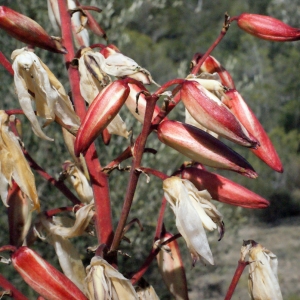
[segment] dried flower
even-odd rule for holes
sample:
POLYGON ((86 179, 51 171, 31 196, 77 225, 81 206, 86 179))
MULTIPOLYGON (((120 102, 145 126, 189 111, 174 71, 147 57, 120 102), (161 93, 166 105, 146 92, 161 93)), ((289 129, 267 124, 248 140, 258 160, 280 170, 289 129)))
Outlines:
POLYGON ((206 190, 198 191, 197 189, 190 181, 176 177, 171 177, 163 181, 164 194, 174 212, 176 219, 176 225, 181 235, 182 235, 186 242, 192 257, 193 265, 195 264, 197 260, 203 258, 211 264, 214 264, 212 255, 204 229, 211 231, 218 228, 222 238, 224 226, 223 228, 222 216, 213 204, 210 202, 211 198, 210 194, 206 190))
POLYGON ((33 52, 29 51, 25 48, 14 50, 12 54, 14 75, 14 81, 17 95, 22 109, 29 120, 36 135, 44 139, 52 141, 52 139, 45 135, 41 128, 30 101, 35 100, 37 115, 47 120, 43 127, 56 120, 71 132, 75 134, 79 127, 80 121, 78 117, 75 113, 70 100, 63 87, 46 65, 42 63, 38 57, 33 52))
POLYGON ((252 300, 283 300, 278 280, 277 273, 277 269, 278 263, 277 256, 267 249, 253 241, 248 241, 253 245, 249 250, 249 272, 248 283, 249 293, 252 300))
POLYGON ((99 256, 96 256, 92 258, 89 266, 87 268, 86 287, 87 285, 88 295, 90 300, 110 299, 119 300, 127 299, 130 300, 132 299, 137 300, 138 296, 135 291, 130 281, 109 264, 105 260, 99 256))
POLYGON ((17 184, 20 188, 23 193, 29 198, 33 207, 32 209, 39 209, 40 206, 36 189, 34 176, 25 157, 24 157, 19 141, 15 135, 10 131, 8 125, 9 117, 4 111, 0 111, 0 194, 4 205, 8 205, 7 201, 8 189, 12 184, 12 179, 14 179, 17 184))
POLYGON ((61 175, 62 178, 62 176, 68 180, 73 186, 82 202, 87 204, 91 202, 94 196, 93 195, 93 191, 88 181, 88 180, 84 174, 75 164, 70 161, 65 161, 63 165, 63 171, 61 175))

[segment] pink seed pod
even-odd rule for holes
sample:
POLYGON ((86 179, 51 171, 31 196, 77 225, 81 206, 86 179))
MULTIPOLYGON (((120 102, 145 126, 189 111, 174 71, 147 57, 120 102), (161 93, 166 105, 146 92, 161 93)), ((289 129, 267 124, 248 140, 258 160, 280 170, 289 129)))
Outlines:
POLYGON ((45 30, 36 22, 28 17, 17 12, 9 8, 4 6, 0 6, 0 27, 4 30, 10 35, 21 42, 47 50, 53 52, 65 54, 68 52, 61 44, 60 39, 49 36, 45 30))
POLYGON ((280 42, 300 40, 300 28, 294 28, 286 24, 279 20, 269 16, 254 14, 243 13, 239 16, 231 19, 233 20, 237 20, 237 23, 240 28, 250 34, 262 39, 280 42))
POLYGON ((226 93, 227 98, 224 98, 223 102, 232 112, 243 125, 249 133, 256 137, 260 143, 260 147, 256 149, 251 149, 251 151, 271 168, 277 172, 282 173, 283 171, 283 167, 275 148, 272 143, 266 132, 261 124, 240 94, 235 90, 231 90, 226 93))
POLYGON ((249 163, 244 158, 220 141, 209 134, 193 126, 175 121, 165 120, 158 127, 157 132, 159 140, 165 144, 173 148, 184 155, 195 161, 211 167, 222 169, 232 170, 250 178, 256 178, 257 174, 249 163))
POLYGON ((181 98, 186 108, 194 119, 201 125, 219 135, 240 145, 248 147, 256 147, 258 143, 246 130, 227 107, 214 95, 207 90, 199 83, 193 80, 186 80, 182 85, 180 92, 181 98))
POLYGON ((265 199, 257 194, 238 184, 222 176, 202 169, 191 167, 192 168, 187 168, 182 171, 181 175, 183 179, 187 179, 193 183, 198 190, 202 190, 206 189, 212 197, 212 199, 228 204, 242 207, 247 208, 258 209, 265 208, 269 206, 269 202, 265 199))
POLYGON ((43 297, 48 300, 59 300, 63 299, 74 300, 88 300, 85 296, 73 282, 72 282, 64 275, 46 261, 34 251, 27 247, 20 247, 12 254, 11 258, 13 266, 19 273, 27 284, 43 297))
POLYGON ((91 144, 102 132, 113 119, 117 114, 126 100, 129 94, 130 90, 126 81, 122 80, 116 80, 100 92, 90 106, 79 128, 75 141, 74 149, 75 151, 75 155, 78 156, 82 153, 85 153, 91 144))

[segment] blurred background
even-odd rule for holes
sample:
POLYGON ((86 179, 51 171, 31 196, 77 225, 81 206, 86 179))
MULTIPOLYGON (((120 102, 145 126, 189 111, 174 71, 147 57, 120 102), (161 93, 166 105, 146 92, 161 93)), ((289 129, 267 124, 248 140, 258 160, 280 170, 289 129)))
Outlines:
MULTIPOLYGON (((183 241, 179 239, 187 273, 190 299, 223 299, 235 270, 243 240, 253 239, 275 253, 279 260, 278 276, 284 299, 293 300, 300 299, 299 272, 298 267, 300 256, 299 250, 300 208, 300 112, 299 81, 300 42, 282 43, 273 43, 255 38, 243 32, 233 23, 224 39, 212 53, 231 74, 239 91, 265 128, 277 150, 284 167, 284 173, 280 174, 272 170, 257 158, 248 150, 222 140, 250 162, 260 176, 254 180, 225 171, 215 171, 241 184, 269 200, 271 204, 269 208, 262 210, 252 210, 216 203, 224 218, 226 233, 222 241, 217 242, 217 233, 207 234, 215 261, 215 266, 199 264, 192 268, 190 256, 183 241)), ((167 0, 85 1, 81 4, 98 6, 103 9, 101 14, 91 12, 107 33, 110 43, 114 44, 126 55, 132 58, 140 65, 150 71, 155 81, 161 84, 173 78, 185 78, 189 71, 189 65, 194 53, 205 52, 217 37, 222 27, 225 11, 232 17, 246 12, 273 16, 294 27, 300 27, 300 0, 249 0, 213 1, 203 0, 175 1, 167 0)), ((120 270, 125 273, 135 272, 135 267, 141 264, 150 251, 162 195, 162 183, 154 177, 146 184, 146 177, 141 176, 130 218, 139 218, 145 229, 141 233, 136 225, 125 235, 131 240, 130 244, 122 243, 121 250, 131 257, 121 256, 120 270)), ((58 125, 52 124, 45 129, 47 135, 56 139, 53 143, 41 140, 33 134, 26 119, 21 116, 23 127, 23 140, 29 153, 48 173, 57 178, 62 169, 61 164, 70 158, 62 139, 61 131, 58 125)), ((149 139, 147 146, 158 150, 157 155, 145 154, 143 161, 143 166, 156 168, 169 175, 188 159, 160 143, 154 134, 149 139)), ((19 0, 0 0, 0 4, 7 6, 37 21, 50 35, 59 36, 48 21, 47 1, 19 0)), ((113 216, 116 225, 120 212, 128 178, 128 173, 114 171, 110 176, 113 216)), ((71 204, 64 197, 35 173, 42 210, 71 204)), ((2 109, 20 108, 15 94, 12 77, 0 65, 0 86, 2 109)), ((62 56, 36 48, 35 53, 44 61, 68 91, 68 80, 62 56)), ((97 145, 101 164, 105 165, 129 145, 130 141, 113 135, 108 148, 98 138, 97 145)), ((153 285, 161 299, 171 299, 161 282, 155 262, 145 275, 145 279, 153 285)), ((8 278, 31 299, 37 297, 26 286, 10 266, 0 265, 0 272, 8 278)), ((0 49, 8 59, 12 51, 25 46, 0 30, 0 49)), ((0 245, 9 243, 6 209, 3 205, 0 209, 0 245)), ((58 268, 54 250, 41 241, 36 241, 33 247, 58 268)), ((84 249, 96 243, 95 238, 87 237, 73 240, 82 253, 83 259, 87 265, 91 257, 84 249)), ((128 128, 132 128, 135 138, 142 127, 124 108, 121 114, 128 128)), ((232 299, 247 299, 247 277, 245 272, 232 299)), ((168 207, 165 217, 166 229, 177 234, 173 213, 168 207)), ((184 108, 181 104, 171 113, 170 118, 184 121, 184 108)), ((91 43, 106 43, 103 39, 90 34, 91 43)))

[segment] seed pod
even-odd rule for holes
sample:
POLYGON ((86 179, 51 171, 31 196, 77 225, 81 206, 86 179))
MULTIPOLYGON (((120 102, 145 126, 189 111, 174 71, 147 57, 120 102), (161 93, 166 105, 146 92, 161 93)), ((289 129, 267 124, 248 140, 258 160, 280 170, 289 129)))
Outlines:
POLYGON ((251 134, 256 137, 261 146, 256 149, 250 149, 252 152, 274 170, 280 173, 284 172, 283 171, 283 167, 275 148, 263 127, 253 112, 249 107, 245 101, 241 96, 236 90, 231 90, 226 93, 227 98, 224 98, 223 103, 227 106, 243 125, 247 130, 251 134))
POLYGON ((101 91, 89 107, 86 115, 82 121, 81 125, 78 131, 75 142, 75 155, 78 156, 82 153, 85 153, 91 144, 101 133, 107 126, 117 114, 126 100, 128 96, 130 91, 127 83, 123 80, 117 80, 110 84, 103 90, 101 91))
POLYGON ((17 12, 9 8, 4 6, 0 6, 0 28, 4 29, 7 33, 16 39, 22 42, 53 52, 65 54, 67 53, 67 50, 62 46, 59 38, 55 38, 48 35, 44 29, 36 22, 28 17, 17 12))
POLYGON ((300 40, 300 28, 294 28, 286 24, 279 20, 269 16, 254 14, 243 13, 236 18, 238 26, 243 30, 250 34, 262 39, 280 42, 300 40))
POLYGON ((169 146, 173 148, 191 159, 208 166, 216 168, 232 170, 250 178, 256 178, 257 174, 249 163, 244 158, 220 141, 209 134, 193 126, 174 121, 166 120, 159 125, 157 131, 159 140, 169 146))
POLYGON ((43 297, 49 300, 59 300, 64 299, 73 300, 87 300, 84 294, 65 276, 31 249, 27 247, 20 247, 11 256, 13 266, 19 273, 28 285, 43 297))
POLYGON ((265 208, 269 206, 269 202, 265 199, 255 193, 240 185, 220 175, 213 173, 207 171, 202 169, 192 167, 184 169, 181 174, 183 179, 187 179, 193 183, 198 190, 202 190, 206 189, 212 197, 212 199, 228 204, 242 207, 255 209, 260 208, 265 208))
POLYGON ((246 130, 225 105, 214 95, 207 90, 200 84, 196 81, 192 80, 186 80, 183 84, 181 90, 180 89, 181 98, 185 106, 193 118, 199 123, 206 128, 234 142, 247 147, 257 147, 257 141, 250 136, 246 130))

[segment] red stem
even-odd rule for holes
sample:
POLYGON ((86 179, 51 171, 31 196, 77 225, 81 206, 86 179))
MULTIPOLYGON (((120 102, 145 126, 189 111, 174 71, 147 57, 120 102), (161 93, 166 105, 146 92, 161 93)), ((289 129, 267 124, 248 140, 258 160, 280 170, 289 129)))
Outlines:
POLYGON ((225 297, 224 300, 230 300, 234 292, 238 282, 245 268, 249 263, 248 261, 243 261, 239 260, 238 262, 238 266, 237 267, 234 275, 225 297))
MULTIPOLYGON (((101 172, 101 167, 94 144, 92 145, 87 152, 85 157, 91 180, 91 184, 93 189, 95 204, 95 220, 96 232, 99 244, 105 244, 109 245, 111 241, 113 232, 111 210, 108 180, 107 176, 101 172)), ((67 68, 75 55, 72 40, 71 21, 66 2, 65 0, 59 0, 58 2, 62 24, 61 28, 64 45, 68 51, 68 53, 64 55, 67 68)), ((76 112, 80 118, 82 120, 86 112, 85 102, 81 95, 79 86, 80 78, 78 70, 69 66, 68 72, 74 105, 76 112)))
POLYGON ((210 54, 220 42, 226 34, 229 28, 230 24, 230 17, 229 17, 226 12, 225 17, 225 21, 223 25, 223 27, 218 37, 215 41, 206 52, 198 62, 196 66, 192 69, 191 73, 195 75, 197 75, 203 63, 210 54))
POLYGON ((158 97, 154 96, 146 96, 147 102, 144 122, 141 134, 138 137, 133 148, 133 157, 131 169, 129 179, 129 184, 128 184, 124 202, 120 218, 111 247, 110 251, 116 251, 118 248, 123 234, 123 230, 125 226, 131 207, 134 195, 137 185, 140 174, 141 173, 136 171, 139 169, 147 138, 150 132, 151 122, 155 107, 158 97))
POLYGON ((11 297, 13 298, 11 299, 20 300, 28 300, 28 298, 26 297, 13 285, 4 277, 0 274, 0 286, 4 289, 11 292, 10 298, 11 297))
POLYGON ((4 55, 0 50, 0 62, 3 66, 13 77, 14 74, 14 70, 13 72, 12 66, 10 62, 4 55))

